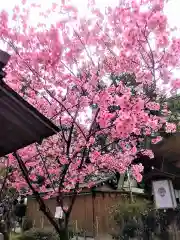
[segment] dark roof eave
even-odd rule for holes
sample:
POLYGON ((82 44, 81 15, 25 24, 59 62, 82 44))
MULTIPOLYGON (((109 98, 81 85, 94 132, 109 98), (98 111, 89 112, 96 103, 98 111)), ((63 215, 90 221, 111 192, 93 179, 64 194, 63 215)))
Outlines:
POLYGON ((143 179, 144 179, 144 182, 151 181, 152 181, 158 178, 159 179, 163 178, 166 179, 172 179, 172 180, 176 178, 180 178, 180 176, 177 176, 173 174, 165 172, 163 172, 160 170, 156 169, 155 171, 152 171, 145 175, 143 179))
POLYGON ((0 123, 3 127, 0 132, 0 157, 4 156, 10 153, 14 152, 31 144, 36 142, 40 143, 43 139, 51 136, 58 132, 59 132, 59 128, 55 125, 48 119, 30 104, 26 101, 18 94, 5 83, 1 79, 0 84, 0 123))

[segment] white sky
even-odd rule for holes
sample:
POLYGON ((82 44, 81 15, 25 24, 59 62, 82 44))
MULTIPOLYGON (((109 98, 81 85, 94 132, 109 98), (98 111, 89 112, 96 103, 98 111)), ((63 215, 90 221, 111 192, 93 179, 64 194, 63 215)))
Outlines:
MULTIPOLYGON (((169 23, 173 26, 175 25, 180 27, 180 0, 169 0, 167 4, 166 3, 165 11, 168 16, 169 20, 169 23)), ((83 14, 87 14, 88 11, 87 6, 87 0, 71 0, 68 2, 71 2, 78 8, 82 15, 83 14)), ((1 1, 0 8, 0 9, 4 9, 10 12, 12 11, 13 6, 17 4, 17 5, 22 1, 20 0, 3 0, 5 1, 1 1)), ((97 7, 102 8, 105 6, 109 5, 113 6, 118 4, 119 0, 96 0, 97 7)), ((52 2, 59 2, 62 0, 27 0, 28 3, 33 3, 33 2, 38 4, 39 3, 46 9, 50 6, 52 2)), ((32 19, 33 22, 38 22, 38 16, 35 15, 37 14, 33 14, 32 19)), ((51 21, 51 18, 48 18, 48 21, 51 21)), ((124 0, 120 0, 122 1, 124 0)))
MULTIPOLYGON (((175 34, 176 36, 180 37, 180 0, 168 0, 168 2, 165 7, 165 13, 167 14, 170 26, 172 27, 176 26, 178 28, 175 34)), ((87 16, 89 14, 87 4, 88 0, 66 0, 74 5, 78 8, 79 12, 82 16, 85 15, 87 16)), ((12 10, 15 5, 17 5, 21 4, 21 0, 2 0, 0 6, 0 10, 4 9, 9 12, 10 15, 12 11, 12 10)), ((37 3, 41 4, 45 11, 46 10, 51 7, 52 3, 56 2, 60 4, 61 0, 26 0, 28 4, 34 3, 39 4, 37 3)), ((116 6, 121 1, 121 2, 125 1, 128 2, 129 0, 96 0, 96 3, 97 7, 102 9, 106 6, 110 5, 111 6, 116 6)), ((41 22, 41 17, 39 16, 38 11, 34 11, 34 8, 33 11, 30 15, 30 22, 28 22, 32 25, 36 25, 40 20, 41 22)), ((56 19, 60 17, 60 16, 54 13, 50 15, 47 19, 47 24, 50 25, 56 21, 56 19)), ((176 70, 174 71, 175 77, 180 77, 180 70, 176 70)), ((2 47, 1 43, 0 47, 2 47)), ((44 22, 44 17, 43 20, 44 22)))
MULTIPOLYGON (((180 38, 180 0, 169 0, 165 7, 165 13, 167 14, 169 23, 171 27, 172 27, 176 26, 179 30, 174 34, 180 38)), ((79 12, 82 16, 85 15, 87 16, 89 13, 88 14, 87 1, 89 0, 68 0, 74 5, 78 8, 79 12)), ((19 5, 21 2, 21 0, 2 0, 0 6, 0 10, 4 9, 9 12, 10 15, 14 6, 15 5, 19 5)), ((112 6, 112 7, 117 5, 120 1, 127 1, 128 3, 128 0, 96 0, 96 3, 97 7, 101 9, 108 5, 112 6)), ((42 4, 43 8, 46 10, 50 7, 53 2, 57 2, 58 3, 62 0, 27 0, 28 4, 34 3, 39 4, 37 3, 42 4)), ((41 21, 40 17, 37 12, 33 11, 31 14, 30 24, 35 25, 40 21, 41 21)), ((57 18, 57 14, 56 14, 49 16, 47 19, 47 23, 51 25, 57 18)), ((180 71, 175 70, 174 73, 175 77, 180 77, 180 71)), ((1 48, 1 43, 0 46, 1 48)))

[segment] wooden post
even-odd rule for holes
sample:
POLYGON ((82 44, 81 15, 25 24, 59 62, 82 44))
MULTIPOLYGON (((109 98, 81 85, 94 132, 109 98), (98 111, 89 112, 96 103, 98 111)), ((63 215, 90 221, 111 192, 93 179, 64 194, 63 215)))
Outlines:
POLYGON ((86 240, 86 232, 84 230, 84 240, 86 240))
POLYGON ((96 217, 96 234, 98 237, 99 233, 99 226, 98 217, 96 217))
POLYGON ((41 227, 43 230, 44 226, 44 217, 42 215, 41 220, 41 227))
POLYGON ((76 240, 78 240, 78 223, 76 219, 75 224, 75 228, 76 240))
POLYGON ((127 171, 127 175, 129 187, 130 199, 130 203, 133 203, 134 201, 132 192, 131 181, 130 177, 129 168, 127 171))
POLYGON ((33 221, 33 229, 35 226, 35 218, 33 221))
POLYGON ((92 222, 92 226, 93 230, 92 228, 93 232, 93 236, 95 239, 95 205, 94 200, 95 202, 95 194, 92 189, 92 219, 93 217, 92 222))
POLYGON ((78 227, 78 223, 76 219, 75 224, 75 230, 77 233, 78 227))

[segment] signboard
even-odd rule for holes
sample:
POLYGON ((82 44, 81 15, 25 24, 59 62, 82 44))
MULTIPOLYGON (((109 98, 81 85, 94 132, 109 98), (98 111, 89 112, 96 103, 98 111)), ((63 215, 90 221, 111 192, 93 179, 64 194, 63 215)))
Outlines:
POLYGON ((55 217, 57 219, 62 219, 63 217, 63 211, 61 207, 59 205, 57 208, 56 206, 55 217))
POLYGON ((158 209, 176 208, 177 206, 177 204, 175 196, 175 192, 173 188, 172 183, 170 180, 160 180, 158 181, 153 181, 153 191, 156 207, 158 209))

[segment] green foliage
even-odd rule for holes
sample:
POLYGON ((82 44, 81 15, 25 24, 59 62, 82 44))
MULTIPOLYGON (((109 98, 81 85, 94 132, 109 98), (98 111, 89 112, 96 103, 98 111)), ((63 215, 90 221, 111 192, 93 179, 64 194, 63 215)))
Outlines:
POLYGON ((121 201, 115 206, 111 209, 111 216, 113 216, 113 220, 115 221, 115 229, 114 227, 115 232, 115 236, 116 236, 118 240, 120 236, 124 238, 121 239, 127 239, 137 236, 135 237, 140 236, 142 237, 147 224, 146 221, 147 217, 151 211, 152 210, 152 206, 150 202, 144 199, 136 198, 131 204, 129 197, 130 196, 124 195, 121 201))
POLYGON ((169 119, 169 122, 171 122, 175 123, 177 127, 177 131, 179 131, 180 129, 180 124, 179 126, 180 118, 180 95, 178 95, 169 99, 168 100, 168 106, 171 112, 171 116, 170 114, 168 121, 169 119))
POLYGON ((136 200, 132 203, 130 203, 129 197, 125 196, 124 196, 120 203, 119 203, 115 206, 113 208, 111 213, 114 218, 114 219, 118 224, 125 220, 126 221, 133 218, 137 218, 136 219, 140 217, 148 212, 151 206, 149 201, 142 199, 134 199, 136 200))
POLYGON ((123 236, 125 237, 132 238, 136 237, 136 233, 138 229, 138 223, 136 221, 132 220, 128 222, 125 226, 123 230, 123 236))
POLYGON ((111 74, 110 79, 112 80, 112 84, 116 86, 121 80, 124 84, 124 85, 128 87, 132 87, 132 92, 133 90, 133 88, 137 87, 140 84, 136 81, 136 77, 134 73, 123 72, 123 73, 118 76, 113 74, 111 74))
POLYGON ((169 108, 173 109, 171 110, 174 111, 172 110, 179 111, 180 111, 180 95, 177 95, 177 96, 169 98, 168 104, 169 108))
POLYGON ((14 233, 13 232, 10 236, 10 240, 19 240, 20 234, 14 233))
MULTIPOLYGON (((162 97, 159 101, 161 105, 166 104, 167 104, 168 108, 169 111, 170 109, 170 114, 168 115, 167 120, 168 122, 175 123, 177 127, 177 133, 180 129, 180 123, 179 125, 180 121, 180 95, 176 95, 174 96, 169 98, 165 97, 162 97)), ((166 134, 168 133, 164 134, 165 133, 161 134, 163 137, 167 137, 171 135, 173 134, 166 134)))
POLYGON ((58 238, 56 234, 54 232, 47 229, 32 229, 30 230, 25 232, 20 236, 19 236, 17 240, 58 240, 58 238))

